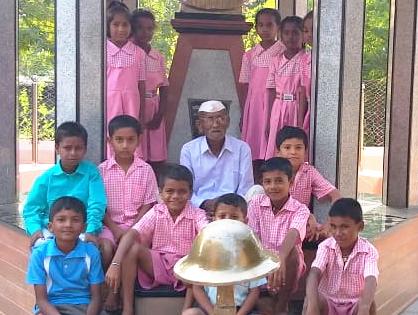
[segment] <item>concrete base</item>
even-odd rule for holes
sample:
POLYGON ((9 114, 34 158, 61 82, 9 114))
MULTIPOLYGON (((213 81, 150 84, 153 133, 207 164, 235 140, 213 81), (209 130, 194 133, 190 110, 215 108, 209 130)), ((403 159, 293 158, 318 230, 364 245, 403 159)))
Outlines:
POLYGON ((136 297, 135 302, 135 315, 158 315, 177 314, 181 314, 182 309, 184 302, 184 297, 136 297))

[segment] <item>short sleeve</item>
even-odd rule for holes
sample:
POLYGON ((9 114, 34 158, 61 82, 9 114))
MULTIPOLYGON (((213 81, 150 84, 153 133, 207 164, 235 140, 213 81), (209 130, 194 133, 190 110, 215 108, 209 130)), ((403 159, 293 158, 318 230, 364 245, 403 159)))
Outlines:
POLYGON ((273 59, 269 67, 269 70, 266 83, 266 87, 267 89, 276 87, 275 81, 276 67, 276 61, 277 57, 273 59))
POLYGON ((195 220, 197 232, 200 232, 208 223, 208 222, 206 214, 203 210, 199 209, 196 212, 195 216, 195 220))
POLYGON ((148 205, 153 203, 156 202, 158 189, 157 183, 154 172, 150 166, 147 166, 147 179, 146 181, 147 183, 145 191, 144 200, 144 205, 148 205))
POLYGON ((250 79, 251 65, 250 51, 245 53, 244 53, 242 61, 241 69, 239 78, 239 82, 242 83, 249 83, 250 79))
POLYGON ((139 57, 138 63, 139 67, 138 72, 139 73, 138 77, 138 81, 145 81, 146 79, 146 57, 145 52, 141 49, 139 48, 137 49, 138 53, 138 59, 139 57))
POLYGON ((364 276, 364 278, 371 276, 375 277, 377 281, 379 275, 378 264, 378 260, 379 256, 377 251, 374 247, 370 245, 370 250, 365 259, 364 276))
POLYGON ((97 248, 92 244, 86 244, 90 247, 89 249, 89 253, 91 257, 91 264, 88 278, 90 284, 99 284, 104 282, 104 276, 102 267, 100 254, 97 248))
POLYGON ((307 207, 306 206, 301 204, 299 209, 295 213, 290 224, 289 229, 294 229, 298 230, 300 239, 300 244, 305 237, 306 233, 306 227, 310 213, 307 207))
POLYGON ((40 248, 33 250, 30 256, 28 265, 28 269, 26 277, 26 281, 28 284, 37 285, 45 285, 46 283, 46 272, 44 268, 44 257, 43 253, 39 250, 40 248))
POLYGON ((131 228, 135 230, 143 237, 151 239, 155 229, 155 226, 157 218, 157 214, 155 208, 155 207, 159 205, 157 204, 146 213, 146 214, 131 228))
POLYGON ((326 247, 327 240, 326 240, 319 244, 314 261, 312 263, 311 268, 315 267, 324 272, 328 263, 329 250, 327 246, 326 247))
POLYGON ((318 199, 322 198, 328 194, 336 189, 333 185, 320 174, 319 171, 312 167, 311 172, 311 177, 312 181, 311 182, 312 194, 318 199))
POLYGON ((257 211, 259 206, 256 203, 257 199, 258 201, 258 196, 257 196, 251 200, 248 205, 248 215, 247 213, 248 220, 248 224, 249 226, 258 237, 260 237, 260 220, 258 215, 258 211, 257 211))
POLYGON ((159 58, 160 64, 160 68, 161 78, 163 79, 162 82, 161 86, 169 86, 169 83, 166 72, 166 64, 164 56, 161 55, 161 53, 159 58))

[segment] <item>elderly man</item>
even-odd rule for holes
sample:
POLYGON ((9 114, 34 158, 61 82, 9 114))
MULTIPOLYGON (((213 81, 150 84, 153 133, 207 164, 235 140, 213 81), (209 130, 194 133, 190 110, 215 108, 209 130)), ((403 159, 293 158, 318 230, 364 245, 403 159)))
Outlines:
POLYGON ((228 113, 224 105, 218 101, 208 101, 201 104, 198 112, 199 118, 199 130, 203 136, 197 138, 185 144, 181 150, 180 163, 190 169, 194 176, 193 195, 191 200, 193 204, 206 210, 211 213, 215 199, 222 194, 233 192, 244 196, 250 187, 254 184, 252 168, 252 161, 250 148, 246 143, 231 136, 226 135, 226 131, 229 126, 230 121, 228 113))

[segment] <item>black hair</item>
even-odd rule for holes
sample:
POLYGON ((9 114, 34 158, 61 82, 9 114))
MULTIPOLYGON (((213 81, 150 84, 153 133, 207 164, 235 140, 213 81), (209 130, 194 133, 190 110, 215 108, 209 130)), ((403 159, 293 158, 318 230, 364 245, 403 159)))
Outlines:
POLYGON ((151 11, 139 8, 137 9, 135 9, 132 13, 132 18, 131 16, 132 22, 132 23, 136 22, 141 18, 148 18, 152 20, 155 24, 155 17, 153 13, 151 11))
POLYGON ((191 191, 193 188, 193 175, 190 170, 186 167, 185 166, 173 163, 167 163, 163 168, 159 176, 159 181, 158 179, 159 187, 160 189, 164 189, 163 188, 167 179, 172 179, 178 181, 184 181, 188 183, 191 191))
POLYGON ((285 158, 279 157, 274 157, 267 160, 261 165, 260 169, 260 173, 262 176, 265 172, 276 171, 280 171, 287 175, 289 179, 289 181, 292 177, 293 173, 292 166, 289 160, 285 158))
POLYGON ((84 224, 87 220, 87 215, 86 208, 83 202, 77 198, 69 196, 64 196, 55 200, 51 207, 49 215, 49 221, 52 222, 55 215, 59 213, 60 211, 65 210, 72 210, 78 213, 82 214, 84 224))
POLYGON ((214 213, 216 213, 216 211, 217 207, 221 204, 223 204, 239 208, 245 217, 247 216, 247 203, 245 199, 241 196, 235 193, 228 193, 216 198, 216 200, 214 206, 214 213))
POLYGON ((129 115, 120 115, 115 117, 109 122, 108 127, 108 132, 110 137, 112 137, 115 132, 119 129, 124 128, 132 128, 136 133, 138 135, 142 134, 142 128, 138 120, 135 118, 129 115))
POLYGON ((281 24, 281 16, 279 10, 271 8, 262 8, 256 13, 255 18, 255 25, 257 26, 259 19, 262 14, 266 14, 271 15, 274 19, 277 26, 280 26, 281 24))
POLYGON ((281 29, 283 29, 286 24, 294 24, 302 33, 303 31, 303 19, 297 16, 288 16, 284 18, 281 23, 281 29))
POLYGON ((306 134, 304 130, 298 127, 290 126, 285 126, 277 133, 276 138, 276 148, 279 149, 283 142, 289 139, 293 139, 295 138, 303 141, 306 150, 308 147, 308 139, 306 134))
POLYGON ((308 12, 303 19, 303 23, 304 22, 309 19, 313 19, 313 10, 312 10, 308 12))
POLYGON ((356 200, 352 198, 341 198, 334 202, 330 209, 329 213, 329 217, 348 217, 352 219, 357 223, 362 222, 363 220, 363 216, 362 209, 360 203, 356 200))
POLYGON ((131 24, 131 15, 129 9, 126 4, 123 3, 119 1, 113 1, 108 5, 106 15, 106 27, 107 37, 110 37, 110 24, 117 14, 124 15, 129 23, 131 24))
POLYGON ((88 135, 86 130, 80 123, 72 121, 68 121, 59 125, 56 131, 55 136, 55 144, 58 145, 64 138, 69 137, 76 137, 81 138, 86 146, 87 146, 88 135))

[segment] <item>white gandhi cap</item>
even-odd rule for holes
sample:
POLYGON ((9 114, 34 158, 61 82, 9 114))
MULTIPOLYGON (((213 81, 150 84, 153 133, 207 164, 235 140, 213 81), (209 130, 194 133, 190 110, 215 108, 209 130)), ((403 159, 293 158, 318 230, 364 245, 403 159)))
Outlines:
POLYGON ((222 103, 222 102, 214 100, 210 100, 210 101, 203 102, 200 106, 198 112, 202 112, 213 113, 218 112, 222 110, 226 110, 226 108, 222 103))

